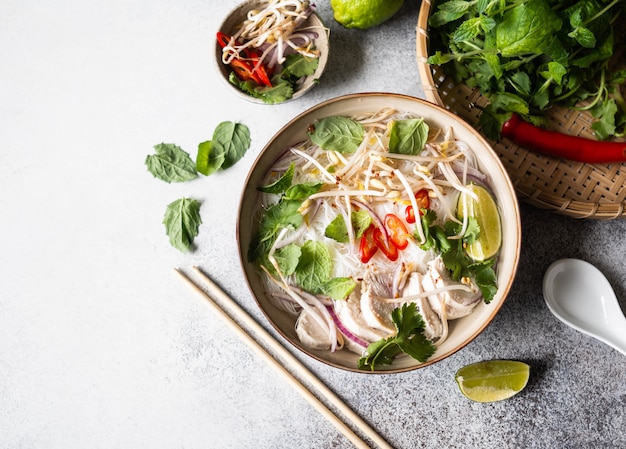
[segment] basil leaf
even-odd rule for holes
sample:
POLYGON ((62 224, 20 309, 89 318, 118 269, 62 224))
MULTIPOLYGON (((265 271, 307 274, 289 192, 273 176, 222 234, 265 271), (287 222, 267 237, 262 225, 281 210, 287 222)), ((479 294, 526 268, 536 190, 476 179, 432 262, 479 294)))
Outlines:
POLYGON ((163 221, 171 245, 182 252, 186 252, 190 250, 194 239, 198 234, 198 230, 199 226, 202 222, 199 212, 201 203, 194 199, 186 198, 182 198, 172 202, 167 206, 163 221))
POLYGON ((196 170, 206 176, 208 176, 220 169, 225 160, 225 155, 223 147, 219 146, 214 146, 212 141, 208 141, 198 144, 198 151, 196 159, 196 170))
POLYGON ((313 131, 308 133, 311 140, 317 145, 326 150, 335 151, 342 153, 354 153, 364 139, 364 129, 361 124, 349 118, 341 116, 332 116, 317 120, 313 127, 313 131))
POLYGON ((212 141, 216 151, 220 151, 224 153, 224 160, 220 168, 226 169, 232 166, 242 158, 249 148, 251 142, 249 128, 245 125, 229 121, 226 121, 219 124, 214 131, 212 141))
POLYGON ((389 151, 393 153, 412 155, 417 155, 423 150, 428 138, 429 127, 423 119, 408 119, 406 120, 399 120, 392 123, 390 132, 389 147, 389 151))
POLYGON ((191 180, 197 177, 196 167, 189 154, 176 145, 172 144, 161 143, 154 146, 156 154, 147 156, 145 162, 149 172, 155 177, 169 183, 174 182, 182 182, 191 180))

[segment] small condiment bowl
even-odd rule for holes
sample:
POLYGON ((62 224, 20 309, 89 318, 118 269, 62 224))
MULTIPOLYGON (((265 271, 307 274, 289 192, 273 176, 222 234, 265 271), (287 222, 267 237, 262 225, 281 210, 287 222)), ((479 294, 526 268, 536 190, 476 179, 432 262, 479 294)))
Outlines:
MULTIPOLYGON (((314 11, 308 18, 298 29, 309 29, 317 31, 317 37, 314 41, 315 47, 320 53, 318 66, 314 74, 306 77, 300 81, 294 92, 292 97, 282 102, 291 101, 301 97, 307 93, 311 88, 317 84, 323 73, 329 56, 329 36, 328 31, 321 19, 314 11)), ((256 9, 262 9, 268 4, 268 0, 247 0, 232 9, 220 25, 218 31, 230 35, 235 34, 239 27, 246 19, 249 12, 256 9)), ((217 71, 229 90, 238 96, 253 103, 266 104, 264 101, 245 92, 229 81, 229 76, 232 71, 230 67, 222 62, 222 49, 216 39, 213 45, 214 53, 214 60, 217 71)))

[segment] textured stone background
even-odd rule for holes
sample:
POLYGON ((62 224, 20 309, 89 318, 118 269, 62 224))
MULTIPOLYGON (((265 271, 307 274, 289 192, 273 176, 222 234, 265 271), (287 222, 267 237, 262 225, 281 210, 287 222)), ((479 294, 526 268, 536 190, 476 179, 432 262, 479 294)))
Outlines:
MULTIPOLYGON (((0 18, 0 212, 0 445, 5 448, 300 448, 348 448, 352 445, 243 345, 173 273, 172 267, 200 265, 264 326, 269 328, 246 288, 238 262, 235 232, 237 202, 247 171, 266 141, 289 119, 318 102, 342 94, 366 91, 388 91, 422 96, 415 60, 415 31, 419 2, 408 0, 398 17, 371 31, 344 30, 334 22, 327 0, 317 1, 318 11, 331 29, 332 51, 327 72, 315 89, 300 101, 273 107, 249 104, 226 92, 213 67, 211 57, 214 31, 234 1, 115 0, 39 2, 4 1, 0 18), (167 185, 150 177, 143 160, 157 142, 175 142, 194 155, 198 143, 207 139, 221 120, 238 120, 250 126, 254 145, 246 157, 229 171, 181 185, 167 185), (202 200, 203 223, 195 252, 184 256, 169 246, 161 223, 166 204, 184 195, 202 200)), ((510 296, 491 325, 466 348, 434 366, 404 374, 372 376, 335 370, 295 354, 396 448, 625 448, 626 358, 618 352, 561 324, 549 312, 540 293, 543 273, 551 262, 562 257, 580 257, 600 266, 621 298, 626 298, 626 221, 578 221, 522 205, 523 244, 520 267, 510 296), (463 365, 492 357, 525 360, 533 366, 530 384, 520 395, 501 403, 477 405, 460 396, 453 373, 463 365)))

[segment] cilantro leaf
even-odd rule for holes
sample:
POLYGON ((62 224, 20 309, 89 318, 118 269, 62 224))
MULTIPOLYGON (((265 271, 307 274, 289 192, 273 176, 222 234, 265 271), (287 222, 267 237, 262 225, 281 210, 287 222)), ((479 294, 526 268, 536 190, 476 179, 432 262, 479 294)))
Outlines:
POLYGON ((198 235, 198 230, 199 226, 202 222, 199 212, 200 206, 200 202, 194 199, 186 198, 182 198, 172 202, 167 206, 163 221, 166 228, 166 233, 172 246, 183 252, 190 251, 194 238, 198 235))
POLYGON ((370 369, 374 371, 377 365, 387 365, 391 364, 396 356, 403 352, 421 362, 425 362, 428 358, 434 354, 436 349, 433 343, 425 337, 423 333, 425 326, 423 319, 417 308, 416 303, 404 303, 401 308, 397 308, 392 311, 392 320, 397 331, 396 335, 372 343, 368 347, 364 356, 359 359, 358 363, 359 369, 370 369))
POLYGON ((149 172, 155 177, 169 183, 174 182, 183 182, 191 180, 197 177, 196 167, 189 154, 174 144, 161 143, 154 146, 155 154, 147 156, 145 162, 149 172))
POLYGON ((298 81, 300 78, 314 74, 318 67, 319 63, 319 58, 310 58, 298 53, 293 53, 287 56, 286 56, 281 75, 282 78, 290 80, 294 83, 298 81))

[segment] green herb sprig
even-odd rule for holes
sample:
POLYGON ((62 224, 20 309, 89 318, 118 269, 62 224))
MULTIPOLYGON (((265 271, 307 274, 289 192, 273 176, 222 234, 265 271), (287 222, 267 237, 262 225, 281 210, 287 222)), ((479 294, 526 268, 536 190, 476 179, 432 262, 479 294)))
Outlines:
POLYGON ((429 63, 440 66, 457 81, 476 88, 490 101, 480 118, 480 124, 485 134, 492 139, 499 139, 501 126, 513 112, 522 115, 526 121, 537 124, 545 123, 545 112, 557 104, 573 109, 588 110, 596 118, 592 126, 598 139, 624 135, 626 123, 626 104, 620 90, 626 80, 626 70, 610 71, 609 62, 617 47, 616 36, 617 19, 626 15, 626 3, 619 0, 450 0, 439 3, 429 20, 431 45, 429 63))
POLYGON ((396 335, 371 343, 366 350, 366 355, 357 360, 359 369, 369 369, 374 372, 378 365, 390 365, 399 354, 404 353, 421 362, 425 362, 428 358, 434 354, 436 349, 434 345, 423 333, 425 328, 425 324, 419 312, 415 303, 404 303, 401 308, 394 309, 391 314, 393 322, 397 332, 396 335))

